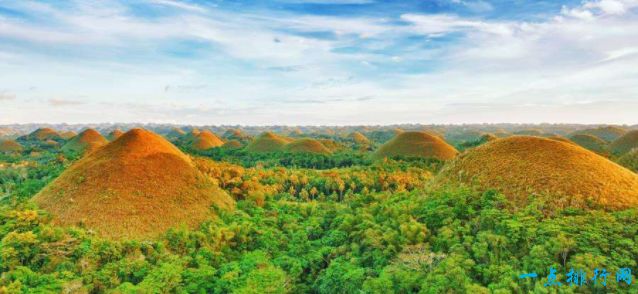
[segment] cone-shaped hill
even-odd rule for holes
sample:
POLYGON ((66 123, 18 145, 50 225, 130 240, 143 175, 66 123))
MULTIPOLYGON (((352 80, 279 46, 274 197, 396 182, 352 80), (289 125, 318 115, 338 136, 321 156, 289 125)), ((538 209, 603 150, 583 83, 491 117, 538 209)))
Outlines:
POLYGON ((228 140, 236 140, 240 142, 248 142, 251 138, 251 136, 243 132, 242 130, 238 129, 227 129, 222 136, 224 138, 228 140))
POLYGON ((181 225, 194 226, 211 216, 210 208, 213 204, 225 209, 233 208, 234 203, 232 199, 207 177, 200 173, 193 164, 190 158, 160 136, 144 129, 132 129, 116 140, 77 161, 34 197, 34 201, 52 214, 54 223, 61 225, 80 225, 92 230, 105 237, 116 239, 146 239, 155 237, 172 227, 181 225))
POLYGON ((169 139, 170 140, 175 140, 180 138, 186 134, 186 132, 179 128, 172 128, 171 131, 168 132, 165 137, 169 139))
POLYGON ((230 140, 225 143, 224 144, 222 147, 228 149, 238 149, 244 146, 242 144, 240 141, 236 140, 230 140))
POLYGON ((638 206, 638 176, 630 171, 607 159, 577 145, 544 138, 527 136, 516 136, 493 141, 464 153, 451 162, 440 172, 435 181, 439 183, 455 183, 474 184, 483 189, 495 189, 503 193, 515 207, 527 204, 527 198, 531 193, 548 198, 551 206, 561 208, 571 206, 583 208, 593 206, 611 209, 619 209, 638 206))
POLYGON ((269 132, 265 132, 260 135, 251 142, 246 146, 245 150, 251 152, 263 153, 272 152, 282 151, 285 145, 293 141, 293 139, 285 137, 269 132))
POLYGON ((186 145, 196 150, 206 150, 217 147, 221 146, 225 143, 223 141, 209 130, 205 130, 201 131, 194 131, 182 137, 182 142, 186 145))
POLYGON ((602 155, 608 154, 608 146, 607 142, 596 136, 587 134, 577 134, 570 137, 570 140, 575 143, 584 148, 602 155))
POLYGON ((608 142, 612 142, 626 133, 627 133, 627 130, 616 126, 609 126, 605 127, 601 127, 592 129, 578 130, 571 135, 584 134, 595 136, 608 142))
POLYGON ((610 146, 611 151, 615 154, 620 155, 624 154, 635 148, 638 148, 638 130, 635 130, 628 132, 622 136, 612 142, 610 146))
POLYGON ((18 152, 22 150, 23 146, 17 142, 13 140, 1 140, 0 143, 0 152, 7 153, 14 152, 18 152))
POLYGON ((77 136, 77 133, 73 131, 65 131, 60 134, 61 137, 66 140, 73 138, 73 137, 77 136))
POLYGON ((101 135, 100 133, 93 129, 87 129, 71 139, 66 144, 62 146, 62 151, 67 152, 81 154, 86 154, 90 153, 107 144, 108 140, 101 135))
POLYGON ((573 144, 577 144, 575 143, 569 139, 559 135, 555 135, 547 138, 550 139, 566 143, 573 144))
POLYGON ((329 154, 332 152, 328 148, 323 145, 320 141, 314 139, 308 138, 303 138, 294 141, 288 144, 284 147, 285 151, 293 153, 303 153, 324 154, 329 154))
POLYGON ((115 140, 124 134, 124 132, 123 131, 119 129, 116 129, 112 131, 107 135, 107 139, 110 141, 114 141, 115 140))
POLYGON ((48 140, 52 140, 57 141, 62 139, 61 135, 56 131, 50 128, 40 128, 27 135, 18 138, 19 140, 30 141, 41 141, 43 142, 48 140))
POLYGON ((356 144, 361 145, 369 145, 370 143, 370 141, 366 136, 359 132, 355 131, 356 132, 352 132, 348 137, 350 139, 356 144))
POLYGON ((374 158, 381 159, 387 157, 389 158, 397 156, 433 158, 444 160, 446 160, 454 158, 458 152, 454 147, 448 144, 441 138, 425 132, 419 132, 411 131, 401 133, 391 140, 380 147, 373 156, 374 158))

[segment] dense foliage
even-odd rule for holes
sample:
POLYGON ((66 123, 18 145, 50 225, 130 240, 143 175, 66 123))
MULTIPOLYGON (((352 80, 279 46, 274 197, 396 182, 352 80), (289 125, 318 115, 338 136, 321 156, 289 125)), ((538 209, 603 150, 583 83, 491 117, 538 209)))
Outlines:
POLYGON ((133 241, 118 242, 102 239, 82 228, 62 228, 51 225, 50 217, 27 200, 71 162, 56 153, 4 155, 0 178, 2 198, 0 212, 0 293, 101 292, 112 290, 122 293, 466 293, 551 292, 544 284, 550 267, 555 267, 563 286, 552 288, 561 292, 636 292, 636 285, 617 283, 611 274, 605 289, 602 285, 566 286, 565 275, 571 268, 586 270, 590 278, 594 268, 605 268, 612 274, 623 266, 636 270, 638 255, 638 215, 635 210, 613 211, 567 209, 550 214, 540 199, 521 209, 513 210, 503 196, 491 191, 480 193, 470 188, 447 187, 431 188, 428 181, 441 165, 435 162, 409 159, 339 165, 331 163, 324 166, 327 170, 308 169, 304 164, 280 164, 285 157, 280 154, 252 155, 242 160, 244 153, 213 153, 208 156, 232 162, 222 163, 204 159, 197 159, 198 168, 213 178, 239 201, 233 212, 217 211, 218 217, 193 230, 183 228, 171 230, 158 240, 141 242, 133 241), (519 279, 518 274, 538 272, 538 279, 519 279))

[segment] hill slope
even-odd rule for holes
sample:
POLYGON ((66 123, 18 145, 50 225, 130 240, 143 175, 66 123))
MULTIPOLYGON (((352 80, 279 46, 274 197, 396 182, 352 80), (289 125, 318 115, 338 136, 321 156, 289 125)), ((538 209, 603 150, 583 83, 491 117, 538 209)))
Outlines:
POLYGON ((386 157, 404 156, 411 157, 422 157, 427 158, 431 157, 446 160, 454 158, 458 152, 455 148, 448 144, 442 139, 425 132, 414 132, 410 131, 401 133, 391 140, 383 145, 374 153, 373 157, 379 159, 386 157))
POLYGON ((280 136, 270 132, 265 132, 260 135, 247 145, 245 149, 246 151, 253 152, 261 153, 282 151, 285 145, 294 140, 286 137, 280 136))
POLYGON ((93 129, 87 129, 71 139, 62 147, 62 151, 67 152, 71 152, 81 154, 90 153, 103 146, 107 144, 108 140, 101 135, 100 133, 93 129))
POLYGON ((231 208, 234 202, 227 194, 219 189, 210 179, 199 172, 188 157, 167 141, 158 135, 142 129, 132 129, 115 141, 110 143, 73 164, 56 179, 35 196, 34 201, 53 215, 54 223, 62 225, 82 225, 95 231, 100 235, 116 239, 142 239, 153 238, 171 227, 181 225, 194 226, 211 216, 210 206, 214 204, 224 208, 231 208))
POLYGON ((22 150, 23 146, 17 142, 13 140, 4 140, 0 141, 0 152, 17 152, 22 150))
POLYGON ((554 197, 552 201, 559 207, 573 206, 585 207, 591 204, 613 209, 619 209, 638 205, 638 176, 630 171, 600 156, 577 145, 538 137, 516 136, 490 142, 461 155, 442 170, 437 179, 438 183, 455 182, 474 184, 486 189, 494 188, 505 194, 514 204, 523 205, 527 200, 528 194, 546 194, 554 197))
POLYGON ((39 128, 31 133, 22 137, 18 138, 19 140, 30 141, 41 141, 43 142, 49 140, 53 140, 57 141, 62 139, 61 135, 56 131, 50 128, 39 128))
POLYGON ((613 126, 608 126, 606 127, 602 127, 590 129, 580 130, 573 133, 573 135, 582 134, 591 135, 599 138, 608 142, 614 141, 615 140, 623 135, 628 132, 624 129, 619 127, 613 126))
POLYGON ((570 137, 570 140, 584 148, 589 150, 603 155, 608 153, 607 142, 600 138, 592 135, 586 134, 577 134, 570 137))
POLYGON ((107 135, 107 139, 110 141, 114 141, 115 140, 124 134, 124 132, 123 131, 119 129, 116 129, 112 131, 107 135))
POLYGON ((307 138, 302 138, 304 139, 299 139, 287 144, 284 148, 286 151, 294 153, 303 153, 324 154, 328 154, 333 153, 318 140, 307 138))
POLYGON ((635 130, 628 132, 622 136, 613 141, 610 147, 611 152, 617 155, 621 155, 626 153, 635 148, 638 148, 638 130, 635 130))
POLYGON ((209 130, 204 130, 196 132, 194 131, 186 135, 182 138, 183 142, 188 146, 196 150, 206 150, 217 147, 221 146, 225 143, 223 141, 209 130))

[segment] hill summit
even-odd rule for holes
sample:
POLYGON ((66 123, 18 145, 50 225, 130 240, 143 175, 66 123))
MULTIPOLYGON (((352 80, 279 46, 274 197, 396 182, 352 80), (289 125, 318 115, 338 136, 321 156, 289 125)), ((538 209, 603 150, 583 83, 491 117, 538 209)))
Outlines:
POLYGON ((349 134, 348 137, 349 138, 356 144, 362 145, 366 145, 370 144, 370 140, 364 135, 361 133, 357 131, 356 131, 349 134))
POLYGON ((101 135, 100 133, 93 129, 87 129, 74 137, 70 140, 62 147, 62 151, 67 152, 71 152, 81 154, 90 153, 103 146, 107 144, 108 140, 101 135))
POLYGON ((60 134, 56 131, 50 128, 39 128, 31 133, 22 137, 18 138, 19 140, 32 141, 41 141, 43 142, 49 140, 61 140, 62 138, 60 134))
POLYGON ((620 155, 624 154, 630 151, 635 148, 638 148, 638 130, 634 130, 629 132, 628 132, 623 135, 612 142, 610 146, 611 151, 615 154, 620 155))
POLYGON ((285 145, 293 141, 293 139, 285 137, 269 132, 265 132, 260 135, 247 145, 245 149, 246 151, 253 152, 261 153, 282 151, 285 145))
POLYGON ((525 205, 530 194, 551 197, 550 202, 557 207, 587 207, 591 205, 614 209, 633 207, 638 206, 638 176, 630 171, 605 158, 574 144, 544 138, 527 136, 515 136, 493 141, 464 153, 448 164, 437 177, 437 182, 453 182, 469 184, 476 184, 480 187, 487 189, 493 188, 503 193, 516 205, 525 205))
POLYGON ((454 147, 448 144, 442 139, 439 137, 426 132, 414 131, 407 131, 399 134, 394 138, 380 147, 373 156, 378 159, 387 157, 391 158, 397 156, 435 158, 443 160, 446 160, 454 158, 458 152, 454 147))
POLYGON ((314 139, 308 138, 301 138, 303 139, 298 139, 286 145, 284 149, 289 152, 294 153, 303 153, 324 154, 328 154, 333 153, 319 141, 314 139))
POLYGON ((217 147, 221 146, 225 143, 223 141, 209 130, 205 130, 201 131, 194 131, 184 136, 182 140, 183 140, 185 144, 192 148, 196 150, 206 150, 217 147))
POLYGON ((112 131, 108 134, 107 138, 109 141, 113 141, 115 140, 124 134, 124 132, 120 129, 119 128, 112 131))
POLYGON ((13 140, 1 140, 0 143, 0 152, 17 152, 22 150, 23 146, 17 142, 13 140))
POLYGON ((142 239, 155 237, 171 227, 186 225, 192 227, 211 216, 211 204, 226 209, 232 208, 234 204, 232 199, 207 177, 200 173, 194 166, 190 158, 165 139, 149 131, 141 129, 132 129, 116 140, 77 161, 33 198, 36 203, 52 214, 54 223, 61 225, 79 225, 95 231, 98 235, 115 239, 142 239))

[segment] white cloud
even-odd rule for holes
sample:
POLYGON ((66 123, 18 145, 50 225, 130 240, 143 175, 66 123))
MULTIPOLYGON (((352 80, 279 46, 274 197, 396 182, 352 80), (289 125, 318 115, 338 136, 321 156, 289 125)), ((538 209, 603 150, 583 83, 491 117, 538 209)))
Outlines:
POLYGON ((180 115, 176 122, 266 124, 271 123, 391 123, 402 122, 551 121, 634 122, 638 92, 635 69, 638 65, 638 17, 633 9, 637 1, 589 1, 575 7, 565 7, 554 17, 534 22, 509 21, 471 18, 448 14, 403 14, 398 18, 348 17, 236 13, 169 0, 154 0, 155 4, 177 9, 169 16, 142 18, 130 14, 127 8, 113 2, 86 2, 79 4, 77 13, 71 14, 51 6, 21 2, 11 3, 47 16, 55 25, 47 26, 0 18, 0 37, 18 39, 53 48, 57 45, 92 48, 107 55, 130 50, 147 53, 151 57, 125 60, 92 58, 76 62, 25 52, 0 52, 0 59, 10 57, 12 63, 0 63, 0 73, 8 73, 2 81, 13 89, 27 89, 34 81, 40 91, 17 91, 18 99, 0 112, 15 121, 28 121, 34 117, 60 122, 70 117, 79 122, 102 118, 103 113, 110 113, 108 120, 168 121, 180 115), (160 45, 182 40, 194 40, 212 44, 213 49, 192 60, 152 56, 160 45), (417 64, 424 61, 435 63, 435 70, 407 74, 384 67, 417 64), (437 49, 427 48, 429 39, 455 33, 455 41, 437 49), (165 91, 166 85, 207 85, 196 91, 165 91), (423 44, 403 45, 402 40, 413 35, 423 35, 423 44), (334 49, 341 47, 367 48, 371 52, 335 53, 334 49), (316 32, 333 32, 337 38, 318 39, 304 36, 316 32), (83 104, 76 104, 80 99, 48 99, 52 97, 73 97, 88 95, 83 104), (25 99, 40 102, 38 106, 20 102, 25 99), (398 46, 399 50, 385 54, 384 50, 398 46), (605 113, 594 113, 594 107, 603 107, 605 113), (55 112, 50 112, 50 105, 58 106, 55 112), (129 105, 131 110, 119 111, 129 105))

